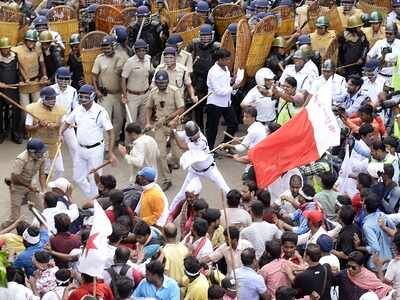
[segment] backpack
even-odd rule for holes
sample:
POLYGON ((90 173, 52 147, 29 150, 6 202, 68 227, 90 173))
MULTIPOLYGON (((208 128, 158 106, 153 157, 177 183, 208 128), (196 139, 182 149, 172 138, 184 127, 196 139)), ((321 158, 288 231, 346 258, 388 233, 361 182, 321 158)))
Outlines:
POLYGON ((126 275, 130 267, 126 264, 124 264, 119 272, 118 273, 113 269, 118 265, 113 265, 109 268, 105 270, 110 274, 111 278, 111 283, 110 285, 112 289, 113 294, 116 300, 121 300, 116 286, 116 282, 119 278, 124 277, 126 277, 126 275))

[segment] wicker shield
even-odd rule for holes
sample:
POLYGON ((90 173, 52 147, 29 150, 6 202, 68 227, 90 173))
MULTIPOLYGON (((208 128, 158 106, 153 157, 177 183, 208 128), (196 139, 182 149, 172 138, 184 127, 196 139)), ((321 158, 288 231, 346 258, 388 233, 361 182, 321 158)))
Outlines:
POLYGON ((101 53, 101 42, 103 38, 107 35, 105 32, 98 31, 94 31, 87 34, 82 38, 81 43, 81 56, 84 73, 84 78, 86 83, 92 84, 92 70, 95 58, 101 53))
POLYGON ((381 12, 384 19, 385 19, 387 15, 391 10, 391 5, 390 1, 384 1, 386 0, 381 1, 375 0, 360 0, 358 4, 358 6, 364 13, 368 13, 369 14, 373 11, 379 11, 381 12))
POLYGON ((61 5, 62 6, 57 6, 50 9, 47 16, 49 22, 64 21, 66 20, 77 19, 77 14, 75 10, 69 6, 61 5))
POLYGON ((292 35, 295 29, 295 12, 293 8, 289 6, 279 6, 272 10, 272 12, 276 14, 278 18, 278 27, 277 34, 283 36, 292 35))
POLYGON ((228 67, 231 73, 233 72, 234 63, 235 59, 235 43, 231 34, 228 30, 226 30, 222 37, 221 42, 221 48, 222 48, 229 51, 231 54, 228 65, 228 67))
POLYGON ((204 20, 198 13, 188 13, 181 18, 176 26, 173 31, 175 33, 179 33, 183 40, 183 42, 185 46, 190 43, 193 39, 199 35, 200 27, 202 24, 204 20))
POLYGON ((329 29, 335 30, 337 34, 339 34, 343 32, 345 28, 346 24, 342 24, 340 16, 336 6, 334 6, 328 11, 326 16, 328 17, 330 24, 329 29))
POLYGON ((327 59, 331 59, 337 66, 338 56, 338 42, 336 38, 334 39, 333 39, 327 48, 324 56, 322 57, 321 62, 322 63, 327 59))
POLYGON ((237 28, 237 32, 235 52, 234 73, 235 75, 237 71, 239 69, 245 69, 246 65, 246 63, 252 39, 249 26, 247 20, 248 19, 241 19, 238 24, 237 28))
POLYGON ((22 29, 24 25, 23 19, 23 15, 20 13, 14 10, 7 7, 0 7, 0 25, 1 31, 0 36, 8 37, 10 41, 10 42, 14 47, 17 43, 20 29, 22 29))
POLYGON ((135 24, 136 20, 136 12, 137 8, 135 7, 130 7, 122 10, 121 13, 123 17, 124 21, 124 26, 129 27, 127 26, 132 26, 135 24))
POLYGON ((215 7, 212 14, 213 14, 214 22, 215 22, 216 30, 220 36, 222 36, 230 23, 238 23, 240 19, 242 19, 245 15, 244 11, 239 5, 231 4, 220 4, 215 7))
POLYGON ((260 68, 264 66, 267 57, 271 48, 273 38, 278 29, 278 21, 276 16, 267 16, 258 23, 256 25, 253 35, 246 63, 246 72, 248 76, 253 77, 260 68))
POLYGON ((124 20, 120 10, 110 5, 99 5, 97 9, 96 10, 95 18, 96 28, 97 30, 109 33, 114 26, 117 25, 122 25, 124 24, 124 20))

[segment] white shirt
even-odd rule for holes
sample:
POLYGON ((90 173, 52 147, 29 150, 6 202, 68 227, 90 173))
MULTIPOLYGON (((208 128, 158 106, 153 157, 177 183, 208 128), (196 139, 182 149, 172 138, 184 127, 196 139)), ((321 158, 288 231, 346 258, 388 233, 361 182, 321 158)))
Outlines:
MULTIPOLYGON (((56 97, 56 104, 61 105, 66 109, 67 115, 71 113, 79 104, 78 99, 78 94, 76 90, 76 89, 69 85, 67 87, 64 91, 61 91, 58 85, 59 84, 55 84, 51 86, 55 91, 58 95, 56 97)), ((65 115, 64 120, 66 117, 65 115)))
POLYGON ((361 88, 361 91, 370 98, 375 106, 378 102, 378 94, 383 91, 383 88, 385 84, 385 79, 382 77, 378 76, 373 82, 368 79, 368 77, 363 77, 364 82, 361 88))
POLYGON ((39 297, 34 295, 31 289, 28 288, 22 285, 15 282, 8 282, 7 287, 8 288, 0 287, 0 299, 3 300, 38 300, 41 298, 39 297))
POLYGON ((127 163, 128 164, 140 169, 141 168, 150 166, 157 169, 157 161, 160 155, 158 145, 154 138, 148 135, 142 135, 136 139, 132 144, 132 148, 129 154, 126 154, 124 158, 127 163))
POLYGON ((249 126, 247 130, 247 134, 246 135, 241 143, 241 144, 235 146, 235 150, 239 152, 244 152, 252 148, 261 141, 267 136, 266 127, 261 123, 256 121, 249 126))
POLYGON ((394 39, 394 40, 391 44, 387 42, 387 38, 383 38, 385 39, 378 40, 374 45, 369 51, 367 54, 368 57, 381 59, 380 58, 382 57, 381 51, 382 53, 382 49, 386 47, 390 47, 392 49, 392 53, 396 55, 400 55, 400 40, 398 39, 394 39))
POLYGON ((290 188, 289 184, 291 176, 294 175, 299 175, 302 179, 302 176, 300 172, 297 168, 290 170, 283 174, 279 177, 272 183, 269 185, 268 189, 271 195, 271 203, 273 203, 278 199, 279 199, 282 194, 283 193, 290 188))
POLYGON ((207 77, 207 81, 208 91, 213 93, 207 98, 207 104, 212 104, 221 107, 229 107, 231 103, 231 94, 233 89, 230 84, 230 70, 226 67, 224 71, 216 62, 211 68, 208 73, 207 77))
MULTIPOLYGON (((54 215, 55 216, 60 213, 64 213, 68 215, 70 218, 71 222, 75 221, 79 216, 79 212, 78 207, 76 204, 71 204, 67 209, 65 205, 65 204, 59 201, 58 200, 56 207, 49 208, 43 209, 42 214, 46 219, 48 227, 49 233, 50 234, 54 233, 54 234, 58 233, 55 227, 54 215)), ((39 226, 39 222, 36 218, 33 220, 33 224, 39 226)))
POLYGON ((77 127, 77 139, 79 144, 82 145, 89 146, 97 143, 103 141, 104 137, 104 131, 107 131, 113 129, 113 126, 110 120, 110 118, 106 110, 101 106, 94 102, 93 103, 89 110, 87 110, 81 105, 75 108, 72 112, 66 119, 66 123, 71 124, 76 123, 77 127))
POLYGON ((397 296, 392 299, 399 300, 400 300, 400 260, 398 259, 392 259, 389 264, 387 270, 385 274, 385 279, 390 282, 392 283, 393 289, 397 292, 397 296))
POLYGON ((296 72, 294 63, 290 65, 286 66, 280 78, 279 83, 282 84, 285 82, 286 78, 290 77, 294 77, 296 79, 297 83, 297 91, 306 90, 310 90, 311 84, 317 77, 315 74, 315 70, 311 69, 308 69, 311 67, 306 66, 306 63, 300 71, 296 72))
POLYGON ((257 86, 255 86, 249 91, 243 100, 241 104, 242 105, 250 106, 254 106, 257 110, 257 121, 263 122, 267 122, 275 120, 276 115, 276 100, 272 100, 272 97, 267 97, 261 94, 257 86))
MULTIPOLYGON (((209 153, 210 151, 206 137, 200 132, 200 138, 196 142, 192 142, 183 130, 179 132, 177 132, 179 138, 183 139, 187 145, 189 149, 187 152, 190 152, 192 158, 194 162, 190 164, 194 170, 203 170, 209 167, 214 161, 213 155, 209 153)), ((186 156, 186 151, 182 157, 186 156)))
POLYGON ((398 20, 397 18, 397 14, 393 11, 391 11, 387 16, 386 24, 396 23, 397 19, 398 20))
POLYGON ((313 95, 316 95, 320 89, 324 89, 326 87, 331 83, 332 95, 334 98, 346 93, 347 91, 347 86, 345 78, 342 76, 337 74, 333 74, 327 81, 323 75, 319 76, 317 79, 312 82, 311 88, 308 92, 313 95))
POLYGON ((59 300, 63 298, 64 291, 66 287, 62 286, 57 286, 54 290, 50 291, 43 295, 44 296, 40 299, 43 300, 59 300))

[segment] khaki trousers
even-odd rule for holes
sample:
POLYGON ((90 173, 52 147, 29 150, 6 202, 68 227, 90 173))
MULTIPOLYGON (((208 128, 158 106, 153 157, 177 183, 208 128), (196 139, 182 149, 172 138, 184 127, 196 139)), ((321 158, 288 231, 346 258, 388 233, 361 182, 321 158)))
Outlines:
POLYGON ((158 145, 160 153, 160 158, 158 161, 158 180, 160 184, 162 184, 166 182, 171 182, 171 174, 168 167, 167 156, 167 140, 169 133, 169 128, 165 127, 162 127, 153 132, 154 136, 154 138, 156 141, 158 145))
MULTIPOLYGON (((119 141, 119 137, 122 129, 122 127, 124 116, 124 112, 123 107, 121 101, 121 94, 119 93, 117 94, 107 94, 109 95, 103 97, 101 102, 100 104, 102 105, 109 115, 110 119, 112 122, 114 128, 115 138, 115 142, 119 141)), ((106 141, 105 145, 108 145, 108 141, 106 141)))
MULTIPOLYGON (((132 123, 138 122, 142 127, 143 129, 145 125, 145 121, 146 107, 145 107, 148 97, 149 97, 149 93, 148 93, 141 95, 136 95, 129 93, 127 93, 127 98, 128 100, 127 105, 131 115, 132 119, 132 123)), ((126 116, 127 124, 131 121, 129 121, 128 113, 126 116)))

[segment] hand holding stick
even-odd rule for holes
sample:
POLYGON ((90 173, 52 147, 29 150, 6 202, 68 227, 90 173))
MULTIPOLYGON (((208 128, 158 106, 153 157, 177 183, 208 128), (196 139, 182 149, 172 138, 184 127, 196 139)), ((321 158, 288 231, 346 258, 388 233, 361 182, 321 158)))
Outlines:
POLYGON ((112 161, 110 160, 108 160, 99 166, 91 170, 88 174, 88 176, 95 173, 99 170, 110 164, 111 164, 112 161))

